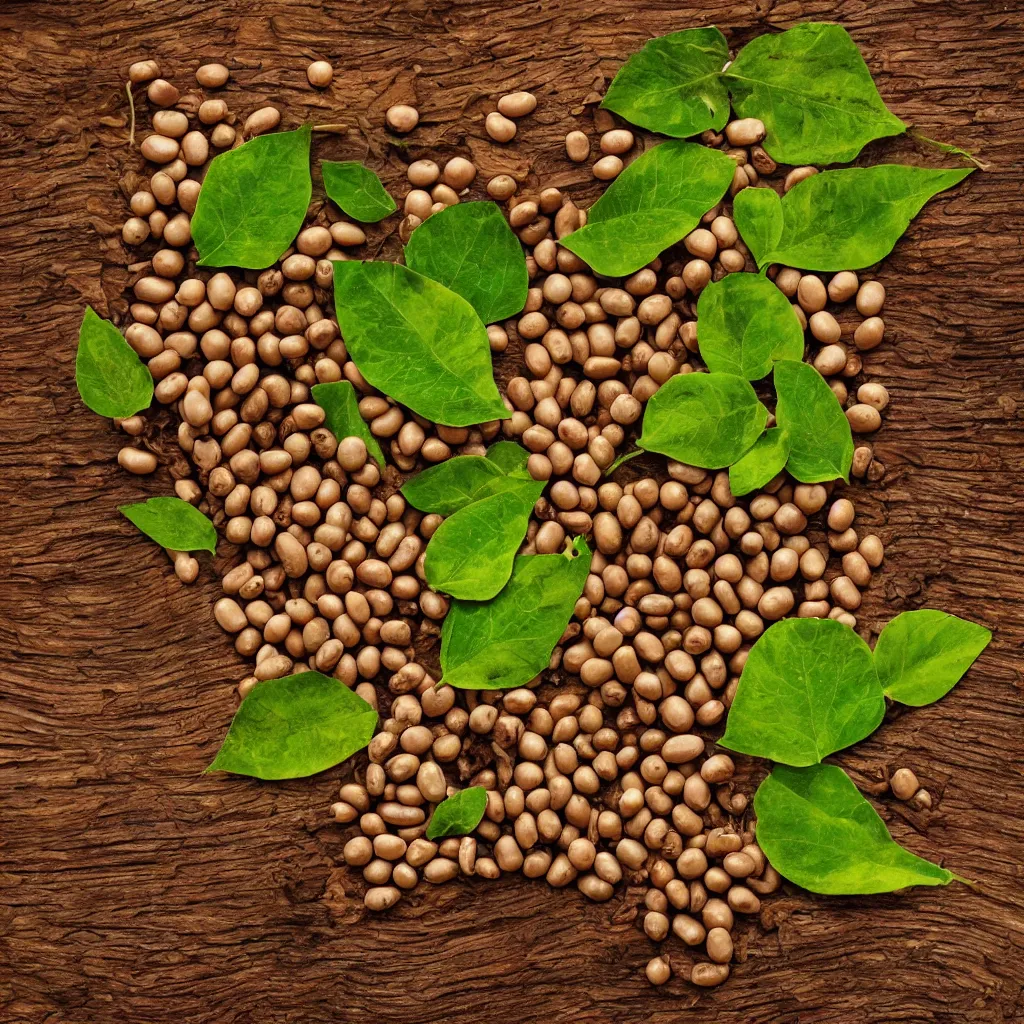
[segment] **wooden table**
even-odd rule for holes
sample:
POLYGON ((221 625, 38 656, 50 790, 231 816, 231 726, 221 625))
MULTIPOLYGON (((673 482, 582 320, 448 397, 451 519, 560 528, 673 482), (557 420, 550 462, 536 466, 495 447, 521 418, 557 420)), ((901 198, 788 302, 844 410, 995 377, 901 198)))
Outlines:
MULTIPOLYGON (((527 1024, 698 1020, 859 1024, 1024 1021, 1024 754, 1020 659, 1024 630, 1022 307, 1021 104, 1024 33, 1022 6, 981 0, 697 4, 693 0, 505 2, 232 0, 8 0, 0 9, 0 482, 0 745, 0 1020, 7 1022, 343 1022, 527 1024), (382 113, 391 102, 416 101, 424 120, 408 144, 415 155, 472 154, 485 177, 504 169, 593 197, 589 174, 564 159, 564 132, 591 122, 582 105, 649 36, 717 21, 734 42, 805 19, 841 20, 855 35, 891 108, 926 135, 966 145, 991 166, 951 197, 931 204, 885 265, 887 342, 866 358, 869 375, 890 387, 893 405, 876 443, 886 479, 855 499, 889 544, 885 568, 868 597, 861 622, 876 628, 902 608, 936 606, 986 623, 997 638, 964 683, 937 707, 892 712, 876 735, 839 759, 863 786, 876 789, 885 769, 909 764, 937 798, 932 812, 915 812, 883 795, 878 805, 898 840, 979 882, 878 898, 818 899, 792 890, 766 902, 762 923, 744 932, 731 981, 707 993, 678 980, 655 992, 641 977, 654 948, 635 927, 623 897, 602 906, 521 878, 421 888, 387 916, 368 916, 339 860, 341 831, 326 816, 341 771, 283 785, 203 775, 234 709, 232 686, 246 671, 210 615, 218 577, 207 559, 198 585, 180 586, 163 555, 117 515, 117 504, 170 490, 166 471, 148 481, 127 477, 114 463, 119 437, 79 403, 72 378, 76 333, 84 304, 120 318, 129 258, 118 237, 139 156, 127 147, 125 76, 130 61, 151 56, 184 89, 200 59, 224 59, 235 71, 227 99, 243 115, 263 100, 284 104, 287 124, 341 122, 352 130, 319 143, 321 155, 366 159, 397 185, 403 163, 386 147, 382 113), (481 121, 500 91, 529 86, 541 102, 507 149, 486 142, 481 121), (331 59, 337 78, 323 94, 306 86, 305 65, 314 58, 331 59)), ((867 157, 955 165, 957 160, 904 140, 870 148, 867 157)))

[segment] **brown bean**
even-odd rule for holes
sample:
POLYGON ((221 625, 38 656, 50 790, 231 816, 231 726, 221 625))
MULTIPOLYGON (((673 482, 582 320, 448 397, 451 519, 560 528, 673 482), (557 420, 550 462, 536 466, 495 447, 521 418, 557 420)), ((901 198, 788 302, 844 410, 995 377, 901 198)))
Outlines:
POLYGON ((730 964, 706 963, 697 963, 692 969, 690 975, 690 981, 700 987, 714 987, 723 983, 728 979, 730 972, 730 964))
POLYGON ((133 84, 142 84, 160 76, 160 69, 158 63, 154 60, 144 60, 135 62, 130 65, 128 72, 129 81, 133 84))
POLYGON ((488 114, 485 119, 485 129, 488 135, 497 142, 506 143, 512 140, 515 136, 517 127, 515 122, 498 111, 494 111, 488 114))
POLYGON ((147 97, 155 106, 164 107, 169 107, 177 103, 180 97, 180 91, 169 82, 163 79, 158 78, 150 81, 146 91, 147 97))
POLYGON ((401 891, 393 886, 370 887, 366 892, 364 898, 364 903, 367 908, 374 911, 384 911, 394 906, 401 899, 401 891))
POLYGON ((314 87, 319 88, 324 88, 330 84, 333 79, 333 68, 328 61, 320 60, 309 64, 306 70, 307 81, 314 87))
POLYGON ((587 160, 590 154, 590 142, 586 135, 579 130, 568 133, 565 139, 565 144, 566 152, 570 160, 577 163, 587 160))
POLYGON ((900 768, 895 771, 890 779, 890 789, 899 800, 906 801, 912 799, 920 787, 918 780, 913 771, 907 768, 900 768))
POLYGON ((648 981, 653 985, 659 986, 666 983, 670 978, 672 973, 668 956, 660 956, 652 959, 648 962, 645 968, 645 975, 648 981))
POLYGON ((602 156, 592 167, 592 171, 595 177, 603 181, 610 181, 619 175, 624 167, 623 162, 619 156, 613 155, 602 156))
POLYGON ((856 307, 859 313, 866 317, 873 317, 879 314, 884 304, 886 294, 884 286, 878 281, 867 281, 862 284, 856 294, 856 307))
POLYGON ((138 448, 123 447, 118 451, 117 461, 122 468, 135 475, 146 475, 155 471, 158 464, 157 456, 152 453, 138 448))
POLYGON ((756 118, 748 117, 732 121, 725 126, 725 134, 731 146, 746 147, 756 144, 765 138, 766 132, 764 123, 756 118))
POLYGON ((525 116, 533 112, 537 105, 537 99, 531 92, 521 91, 504 95, 498 101, 497 105, 499 113, 510 118, 517 118, 525 116))
POLYGON ((404 104, 397 104, 388 108, 385 115, 386 123, 391 129, 400 134, 406 134, 415 128, 419 120, 419 113, 414 107, 404 104))
POLYGON ((882 423, 881 414, 874 406, 858 403, 846 410, 846 416, 854 433, 871 433, 879 429, 882 423))
POLYGON ((703 925, 693 917, 687 914, 677 914, 672 921, 672 933, 688 946, 696 946, 705 940, 706 931, 703 925))
POLYGON ((254 111, 245 121, 242 130, 243 135, 249 137, 262 134, 271 130, 279 125, 281 118, 280 110, 272 106, 265 106, 254 111))
POLYGON ((200 66, 195 73, 196 81, 202 86, 208 88, 218 88, 224 86, 229 79, 230 75, 229 69, 221 63, 209 63, 200 66))
POLYGON ((885 328, 883 319, 875 315, 864 320, 856 329, 854 333, 854 343, 859 351, 870 351, 882 343, 885 328))

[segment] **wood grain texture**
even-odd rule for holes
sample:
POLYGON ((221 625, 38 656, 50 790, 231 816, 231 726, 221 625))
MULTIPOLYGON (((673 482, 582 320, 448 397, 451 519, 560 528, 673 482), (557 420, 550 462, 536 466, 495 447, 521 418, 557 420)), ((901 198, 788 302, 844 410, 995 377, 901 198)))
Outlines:
MULTIPOLYGON (((907 1024, 1024 1021, 1024 730, 1021 719, 1024 602, 1022 533, 1024 272, 1020 147, 1024 17, 1019 0, 824 0, 469 2, 349 0, 7 0, 0 10, 0 481, 4 526, 0 534, 0 1019, 4 1022, 382 1022, 391 1024, 676 1022, 682 1017, 749 1024, 907 1024), (127 258, 117 233, 127 207, 118 179, 142 166, 126 145, 124 78, 129 62, 151 56, 185 90, 200 59, 225 59, 235 74, 226 96, 242 116, 265 100, 285 104, 285 124, 343 122, 351 131, 318 143, 320 156, 367 160, 395 185, 405 162, 380 128, 389 103, 414 101, 424 117, 408 144, 411 156, 471 153, 484 177, 501 170, 593 197, 589 172, 564 160, 564 132, 591 122, 582 105, 650 35, 717 22, 735 43, 804 18, 841 20, 855 35, 889 105, 924 134, 968 146, 992 166, 951 198, 930 205, 885 265, 887 342, 865 360, 894 398, 876 450, 888 468, 884 482, 855 498, 890 547, 861 619, 875 628, 901 609, 927 605, 961 613, 993 627, 997 638, 961 686, 937 707, 892 712, 877 735, 840 759, 864 787, 877 789, 887 767, 910 765, 938 799, 932 812, 914 812, 882 795, 879 806, 897 839, 979 883, 875 898, 820 899, 795 891, 773 898, 739 945, 740 959, 727 986, 703 993, 678 980, 655 992, 640 975, 654 948, 631 921, 629 892, 602 906, 519 879, 422 888, 385 917, 367 916, 339 859, 341 833, 326 817, 341 770, 283 785, 202 775, 233 712, 232 686, 245 669, 209 615, 218 580, 208 559, 196 587, 178 585, 164 556, 116 514, 117 504, 170 490, 168 475, 138 481, 117 470, 115 432, 81 406, 73 385, 74 342, 83 304, 122 319, 127 258), (499 91, 532 87, 541 103, 507 149, 487 141, 481 123, 499 91), (329 58, 338 71, 329 91, 311 91, 303 72, 313 58, 329 58)), ((899 156, 936 166, 942 155, 903 139, 870 148, 870 160, 899 156)))

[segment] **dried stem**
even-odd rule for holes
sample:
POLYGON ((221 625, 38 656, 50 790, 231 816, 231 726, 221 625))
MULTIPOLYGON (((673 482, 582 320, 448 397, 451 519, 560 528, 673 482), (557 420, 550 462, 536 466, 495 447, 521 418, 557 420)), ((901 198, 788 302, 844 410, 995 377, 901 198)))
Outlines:
POLYGON ((129 132, 129 147, 134 149, 135 141, 135 130, 136 118, 134 100, 131 88, 131 82, 125 83, 125 90, 127 97, 130 111, 129 132))

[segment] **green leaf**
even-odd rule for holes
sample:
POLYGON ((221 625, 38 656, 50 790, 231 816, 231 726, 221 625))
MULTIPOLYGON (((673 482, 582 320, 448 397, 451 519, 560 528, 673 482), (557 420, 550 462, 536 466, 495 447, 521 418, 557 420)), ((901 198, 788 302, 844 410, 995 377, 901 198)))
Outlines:
POLYGON ((480 785, 459 791, 437 805, 427 827, 426 836, 429 840, 466 835, 474 830, 483 818, 487 804, 487 790, 480 785))
POLYGON ((375 223, 394 212, 397 208, 394 200, 386 191, 377 174, 357 161, 336 162, 323 160, 321 164, 324 185, 328 198, 350 217, 365 223, 375 223))
POLYGON ((487 484, 479 498, 461 508, 443 522, 431 538, 426 550, 424 568, 427 581, 433 588, 463 600, 487 601, 504 587, 512 572, 515 555, 525 536, 531 512, 544 487, 544 482, 504 476, 487 484))
POLYGON ((307 125, 297 130, 258 136, 238 148, 220 154, 213 159, 205 176, 191 223, 192 236, 201 258, 198 265, 218 267, 231 266, 248 269, 264 269, 274 263, 292 243, 301 229, 310 201, 312 188, 309 161, 311 127, 307 125))
POLYGON ((939 170, 890 164, 828 171, 809 177, 796 185, 781 199, 782 229, 773 245, 760 249, 755 230, 755 241, 746 234, 742 215, 736 224, 761 267, 776 263, 807 270, 831 271, 860 269, 882 260, 891 250, 928 199, 964 180, 974 169, 939 170))
POLYGON ((405 498, 416 508, 423 512, 449 516, 486 495, 485 488, 496 480, 506 480, 506 474, 497 461, 481 456, 468 455, 452 458, 424 470, 412 477, 403 484, 401 491, 405 498))
POLYGON ((697 333, 700 355, 712 372, 735 374, 752 381, 767 376, 778 359, 802 360, 804 350, 804 332, 790 302, 774 284, 765 277, 747 273, 732 273, 717 282, 709 283, 700 294, 697 307, 697 333))
POLYGON ((488 201, 458 203, 434 214, 414 231, 405 249, 406 264, 411 269, 444 285, 464 298, 472 305, 484 323, 491 323, 514 316, 522 311, 526 302, 529 278, 522 246, 496 205, 488 201))
POLYGON ((633 161, 612 183, 589 211, 586 226, 560 239, 560 243, 584 260, 596 273, 607 276, 626 276, 646 265, 698 225, 702 216, 719 202, 732 181, 735 165, 725 153, 694 143, 673 141, 660 144, 633 161))
POLYGON ((189 551, 204 550, 214 554, 217 540, 216 529, 211 521, 191 504, 177 497, 155 497, 144 502, 120 507, 120 511, 142 532, 161 546, 176 551, 189 551))
POLYGON ((804 768, 776 767, 755 793, 756 840, 771 863, 784 877, 808 890, 825 895, 886 893, 913 885, 946 885, 956 877, 952 873, 907 851, 892 839, 882 819, 840 768, 828 764, 804 768))
POLYGON ((872 734, 883 718, 885 703, 868 645, 849 627, 831 619, 789 618, 770 625, 750 650, 727 721, 727 728, 720 742, 725 748, 795 766, 809 765, 872 734))
POLYGON ((735 496, 742 496, 764 486, 784 469, 790 453, 790 444, 788 435, 782 428, 774 427, 762 434, 752 448, 729 468, 730 491, 735 496))
POLYGON ((740 52, 725 74, 737 116, 757 118, 764 122, 767 133, 763 146, 776 161, 792 164, 823 164, 851 161, 870 140, 901 134, 907 126, 886 108, 855 43, 840 25, 805 23, 779 34, 767 34, 754 38, 740 52))
POLYGON ((386 262, 343 261, 334 263, 335 311, 349 354, 368 383, 428 419, 447 426, 467 426, 510 416, 499 395, 492 373, 490 350, 486 328, 469 303, 453 291, 398 264, 386 262))
POLYGON ((499 591, 511 575, 514 556, 523 541, 531 512, 544 487, 544 481, 532 481, 525 469, 528 452, 513 442, 498 442, 483 456, 459 456, 422 471, 404 484, 401 492, 416 509, 449 517, 430 538, 423 567, 430 586, 459 598, 485 601, 499 591))
POLYGON ((465 689, 509 689, 526 684, 548 666, 551 653, 570 620, 589 573, 592 554, 581 536, 574 541, 574 557, 558 554, 518 556, 509 583, 495 599, 484 603, 455 600, 443 624, 441 655, 442 683, 465 689))
POLYGON ((153 378, 147 367, 113 324, 99 317, 91 307, 87 306, 81 323, 76 359, 76 386, 83 401, 90 410, 104 416, 126 418, 148 408, 152 399, 154 388, 153 378))
POLYGON ((770 187, 748 187, 738 192, 733 202, 733 214, 736 227, 760 267, 766 267, 766 263, 762 257, 776 247, 783 230, 783 217, 782 202, 778 194, 770 187))
POLYGON ((530 453, 516 442, 510 441, 500 441, 495 443, 487 450, 486 458, 496 464, 505 474, 524 477, 528 476, 527 465, 530 453))
POLYGON ((608 89, 601 106, 618 114, 631 123, 671 137, 683 138, 695 135, 709 129, 721 130, 729 117, 729 102, 727 88, 721 72, 729 57, 727 41, 716 26, 679 31, 652 40, 630 58, 617 74, 608 89))
POLYGON ((854 449, 851 428, 839 400, 819 372, 810 364, 784 359, 775 365, 774 380, 778 399, 776 411, 777 424, 787 432, 790 442, 790 455, 785 467, 795 478, 807 484, 840 479, 848 480, 854 449))
POLYGON ((946 694, 962 677, 991 640, 992 634, 987 628, 941 611, 924 609, 902 613, 888 623, 881 632, 874 650, 874 663, 881 684, 886 695, 902 704, 919 707, 936 701, 946 694))
POLYGON ((308 777, 336 765, 367 745, 372 737, 377 723, 377 711, 339 680, 313 671, 258 683, 238 708, 220 750, 207 771, 221 770, 267 780, 308 777))
POLYGON ((750 384, 744 378, 731 374, 690 373, 672 376, 648 401, 643 419, 642 434, 637 443, 644 450, 660 453, 685 464, 712 469, 723 468, 737 461, 756 441, 765 428, 767 413, 750 384))
POLYGON ((368 425, 359 412, 359 399, 354 387, 349 381, 338 381, 313 385, 311 391, 314 401, 325 410, 325 424, 339 441, 346 437, 353 436, 361 438, 365 443, 369 456, 378 462, 380 469, 385 468, 385 456, 378 441, 371 432, 368 425))

